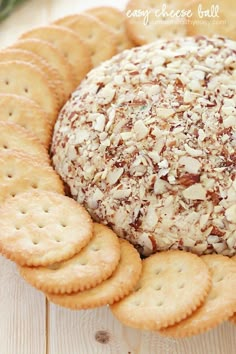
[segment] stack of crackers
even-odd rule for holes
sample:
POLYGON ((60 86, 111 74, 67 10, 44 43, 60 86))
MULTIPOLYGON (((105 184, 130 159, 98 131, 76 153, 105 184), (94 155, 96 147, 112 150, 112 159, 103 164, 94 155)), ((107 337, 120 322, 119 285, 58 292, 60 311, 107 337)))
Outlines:
POLYGON ((51 165, 49 153, 53 128, 60 110, 90 69, 105 60, 110 58, 116 53, 132 46, 125 32, 124 15, 116 9, 112 9, 112 23, 115 27, 106 22, 106 13, 103 22, 97 18, 101 15, 98 8, 97 16, 88 12, 63 18, 48 26, 41 27, 24 34, 16 43, 0 52, 0 178, 2 190, 1 196, 0 249, 3 255, 17 263, 21 275, 31 284, 45 293, 51 301, 75 309, 85 309, 114 303, 130 293, 140 277, 142 265, 140 256, 136 249, 126 240, 119 240, 116 234, 106 226, 93 222, 87 211, 74 200, 65 195, 65 187, 61 179, 51 165))
POLYGON ((234 258, 234 260, 222 255, 211 255, 199 256, 189 253, 181 251, 168 251, 153 255, 143 261, 143 268, 141 277, 134 292, 124 299, 119 302, 112 305, 111 309, 113 313, 120 321, 129 326, 148 330, 157 331, 164 336, 180 338, 199 334, 214 327, 226 320, 230 319, 235 322, 235 316, 231 318, 236 309, 236 298, 233 290, 236 285, 236 263, 234 258))
MULTIPOLYGON (((161 36, 167 37, 195 32, 203 29, 172 25, 165 27, 166 31, 162 32, 163 26, 145 26, 139 18, 126 17, 124 13, 108 6, 61 18, 50 25, 34 29, 22 35, 18 41, 8 48, 0 52, 0 174, 1 192, 0 249, 2 254, 18 264, 20 273, 29 283, 46 294, 49 300, 59 305, 74 309, 86 309, 109 304, 113 313, 121 322, 132 327, 157 331, 166 336, 182 337, 197 334, 212 327, 229 318, 235 322, 236 300, 234 290, 236 286, 236 261, 222 255, 197 256, 183 251, 171 251, 158 253, 142 261, 136 249, 128 242, 117 237, 108 227, 93 222, 87 211, 74 200, 65 195, 65 189, 62 181, 51 165, 49 152, 53 127, 59 112, 72 93, 91 69, 119 52, 151 41, 161 36)), ((156 1, 130 0, 125 12, 156 7, 156 1)), ((179 1, 174 0, 167 3, 172 10, 179 6, 179 1)), ((224 14, 230 20, 231 13, 225 8, 224 14)), ((198 1, 193 1, 190 6, 197 6, 198 1)), ((228 36, 236 35, 232 30, 228 36)))
POLYGON ((1 217, 0 248, 3 255, 17 263, 24 278, 37 288, 45 292, 50 299, 73 308, 86 308, 113 303, 129 293, 135 285, 141 273, 141 259, 134 247, 125 240, 119 240, 115 233, 103 225, 93 223, 87 211, 72 199, 66 196, 63 182, 51 165, 49 153, 53 128, 59 112, 72 93, 90 69, 120 51, 132 46, 125 32, 124 15, 116 9, 112 9, 112 24, 105 22, 108 16, 98 9, 97 15, 89 12, 63 18, 50 25, 35 29, 22 35, 16 43, 0 52, 0 147, 1 217), (100 15, 104 16, 103 21, 99 20, 100 15))
POLYGON ((76 309, 85 309, 110 304, 121 299, 132 291, 141 274, 141 259, 134 247, 125 240, 119 240, 115 233, 105 226, 92 222, 91 218, 85 209, 74 200, 59 193, 43 191, 43 186, 38 186, 37 191, 30 191, 18 194, 13 198, 8 198, 1 208, 1 218, 0 245, 1 253, 18 264, 20 273, 27 281, 38 289, 45 292, 50 300, 63 306, 76 309))

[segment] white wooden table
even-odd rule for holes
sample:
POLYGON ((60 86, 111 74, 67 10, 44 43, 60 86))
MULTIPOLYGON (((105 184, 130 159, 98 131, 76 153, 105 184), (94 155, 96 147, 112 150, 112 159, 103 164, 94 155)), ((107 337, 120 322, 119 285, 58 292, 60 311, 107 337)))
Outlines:
MULTIPOLYGON (((171 339, 165 339, 154 333, 135 330, 124 327, 115 320, 107 307, 86 311, 70 311, 48 303, 43 295, 27 284, 20 278, 14 264, 0 257, 0 354, 140 354, 236 354, 236 326, 226 323, 207 333, 193 338, 176 341, 171 339), (106 335, 102 337, 106 343, 99 343, 99 331, 104 331, 106 335)), ((6 20, 0 24, 0 49, 16 40, 21 33, 35 26, 45 24, 58 17, 94 6, 114 4, 122 9, 127 0, 40 0, 30 0, 21 6, 6 20)))

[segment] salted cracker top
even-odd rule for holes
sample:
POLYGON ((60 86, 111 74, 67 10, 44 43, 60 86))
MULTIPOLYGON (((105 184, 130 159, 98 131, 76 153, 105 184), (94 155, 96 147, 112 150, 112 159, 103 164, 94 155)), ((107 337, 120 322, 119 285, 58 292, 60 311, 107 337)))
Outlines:
POLYGON ((129 240, 138 246, 143 254, 148 255, 158 250, 175 249, 185 249, 199 254, 215 252, 230 255, 236 254, 236 51, 236 43, 219 37, 210 39, 201 36, 194 38, 186 38, 175 40, 159 40, 155 43, 125 51, 91 71, 62 110, 55 127, 52 148, 53 162, 58 172, 70 188, 72 196, 85 206, 95 219, 110 226, 121 236, 129 240))

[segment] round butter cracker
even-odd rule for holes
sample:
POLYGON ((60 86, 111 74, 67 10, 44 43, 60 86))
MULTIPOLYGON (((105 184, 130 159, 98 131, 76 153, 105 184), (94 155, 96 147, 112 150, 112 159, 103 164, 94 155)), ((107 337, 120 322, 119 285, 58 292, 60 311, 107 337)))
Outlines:
POLYGON ((116 44, 118 52, 120 52, 126 49, 133 48, 134 44, 129 38, 126 32, 125 20, 126 18, 125 14, 121 11, 116 8, 108 6, 103 6, 99 7, 94 7, 85 11, 87 13, 95 17, 99 20, 104 24, 108 26, 115 36, 116 44))
POLYGON ((63 262, 54 264, 47 267, 38 267, 34 268, 30 267, 21 267, 20 270, 21 275, 32 285, 39 289, 48 293, 61 294, 81 291, 92 288, 106 279, 112 274, 118 264, 120 257, 120 246, 118 238, 114 232, 107 227, 96 223, 93 225, 94 235, 90 242, 84 247, 82 251, 77 254, 72 258, 63 262))
POLYGON ((28 38, 30 39, 19 40, 13 44, 12 48, 19 48, 33 53, 41 57, 53 68, 58 72, 63 82, 64 86, 65 93, 68 98, 77 85, 77 83, 73 75, 73 69, 71 65, 58 49, 50 43, 44 40, 37 39, 33 38, 28 38))
POLYGON ((236 310, 236 297, 235 293, 236 285, 236 262, 234 262, 228 257, 221 255, 207 255, 201 257, 208 267, 212 275, 212 287, 205 301, 200 308, 199 308, 189 317, 175 325, 165 329, 160 332, 162 335, 179 338, 196 335, 213 328, 222 322, 230 318, 236 310))
POLYGON ((102 62, 112 57, 117 52, 116 47, 116 43, 115 38, 111 30, 100 21, 93 16, 84 13, 82 14, 78 14, 74 20, 70 20, 67 24, 65 21, 65 26, 72 30, 79 35, 81 39, 85 42, 89 49, 92 61, 93 66, 96 66, 102 62))
POLYGON ((175 12, 183 8, 183 2, 179 0, 169 0, 168 2, 164 0, 130 0, 127 5, 125 10, 126 16, 126 29, 129 37, 136 45, 141 45, 153 42, 160 38, 172 39, 178 37, 183 37, 186 35, 187 29, 185 24, 181 18, 175 17, 170 18, 163 15, 161 10, 163 5, 166 6, 166 12, 174 11, 175 12), (137 16, 137 12, 142 14, 141 16, 137 16))
POLYGON ((30 31, 23 34, 21 39, 25 39, 32 38, 43 40, 48 42, 55 46, 60 52, 68 61, 71 65, 73 69, 73 73, 76 79, 77 86, 84 77, 91 68, 91 62, 90 53, 85 43, 81 41, 81 37, 74 32, 69 29, 59 26, 51 25, 35 28, 30 31))
POLYGON ((210 274, 206 265, 198 256, 187 252, 179 251, 166 251, 151 256, 144 260, 142 274, 134 292, 127 297, 111 306, 111 309, 115 317, 121 321, 125 325, 136 328, 150 330, 157 330, 178 322, 190 315, 196 308, 200 306, 205 299, 210 289, 211 283, 210 274))
POLYGON ((18 194, 25 192, 25 191, 37 189, 58 192, 56 193, 64 194, 64 186, 59 176, 48 163, 27 153, 16 150, 5 150, 0 152, 0 183, 1 187, 0 198, 0 204, 10 197, 14 197, 18 194))
MULTIPOLYGON (((233 323, 236 324, 236 311, 233 316, 228 319, 233 323)), ((232 260, 236 262, 236 256, 235 256, 231 258, 233 259, 232 260)))
POLYGON ((126 240, 120 239, 121 253, 120 261, 112 276, 95 287, 91 289, 71 294, 56 295, 52 294, 46 294, 49 300, 54 303, 61 306, 72 309, 88 309, 115 303, 113 302, 118 301, 129 294, 133 289, 137 282, 141 274, 142 264, 140 257, 136 249, 126 240))
POLYGON ((33 157, 35 160, 44 161, 48 165, 50 165, 50 160, 49 155, 46 149, 36 137, 24 128, 14 123, 0 120, 0 151, 18 150, 23 152, 28 155, 33 157))
POLYGON ((235 11, 232 9, 235 9, 235 0, 206 0, 203 2, 200 0, 196 0, 189 3, 189 7, 193 14, 190 20, 187 25, 187 34, 191 36, 202 35, 206 36, 211 37, 215 35, 220 35, 231 39, 236 40, 236 30, 235 11), (208 15, 204 16, 204 11, 208 15))
POLYGON ((52 123, 49 118, 48 114, 41 109, 40 106, 30 99, 23 96, 12 94, 0 94, 0 121, 16 123, 23 128, 27 129, 30 133, 35 135, 40 141, 44 146, 48 148, 51 142, 52 128, 52 123))
POLYGON ((55 122, 60 107, 60 103, 57 96, 56 91, 56 87, 52 86, 48 80, 46 75, 34 65, 23 61, 17 60, 12 61, 0 62, 0 93, 13 94, 21 95, 31 99, 35 102, 46 112, 53 123, 55 122))
POLYGON ((72 199, 62 195, 53 192, 43 191, 34 191, 17 195, 15 198, 8 199, 2 206, 0 210, 1 214, 0 227, 0 250, 3 255, 21 265, 34 266, 48 266, 72 257, 77 253, 88 243, 92 236, 92 222, 91 218, 85 209, 72 199))
POLYGON ((13 48, 7 48, 7 49, 0 51, 0 62, 19 60, 23 62, 29 63, 35 65, 39 69, 46 75, 49 82, 51 86, 56 88, 56 94, 59 101, 60 107, 65 103, 66 97, 63 83, 58 72, 53 68, 44 60, 39 56, 33 53, 26 50, 13 48))

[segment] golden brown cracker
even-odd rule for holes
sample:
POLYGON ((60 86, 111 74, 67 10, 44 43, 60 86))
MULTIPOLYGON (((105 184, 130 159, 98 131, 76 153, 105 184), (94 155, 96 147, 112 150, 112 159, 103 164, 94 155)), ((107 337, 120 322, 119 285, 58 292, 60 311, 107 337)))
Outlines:
POLYGON ((21 265, 34 266, 46 266, 72 257, 78 252, 88 243, 92 236, 92 223, 91 218, 85 209, 72 199, 62 195, 53 192, 41 191, 35 191, 17 195, 15 198, 8 199, 0 209, 1 214, 0 227, 0 249, 3 255, 21 265))
POLYGON ((44 146, 48 148, 51 142, 52 129, 52 125, 46 112, 45 112, 33 101, 25 97, 12 94, 0 94, 0 121, 10 122, 15 123, 26 129, 31 133, 35 135, 41 142, 44 146))
POLYGON ((236 297, 235 293, 236 285, 236 263, 226 256, 220 255, 207 255, 200 258, 202 259, 210 269, 212 276, 212 287, 203 305, 199 308, 189 317, 177 324, 161 331, 160 333, 164 335, 179 338, 199 334, 214 327, 229 318, 236 310, 236 297))
POLYGON ((78 85, 92 67, 90 54, 89 50, 84 42, 82 42, 80 36, 70 29, 59 26, 51 25, 49 26, 39 27, 32 30, 22 35, 21 39, 34 38, 46 41, 54 45, 63 55, 68 61, 71 65, 73 69, 73 75, 75 76, 77 85, 78 85))
POLYGON ((117 52, 115 39, 112 31, 100 21, 93 16, 83 13, 85 14, 78 14, 74 20, 69 22, 64 25, 72 30, 77 33, 86 44, 89 48, 93 66, 96 66, 102 62, 112 57, 117 52))
POLYGON ((53 265, 48 267, 38 267, 34 268, 30 267, 24 267, 20 268, 21 275, 32 285, 39 289, 48 293, 61 294, 81 291, 92 288, 111 276, 111 275, 117 266, 120 258, 120 246, 118 238, 114 232, 107 227, 103 225, 95 223, 93 226, 93 237, 91 240, 83 250, 70 259, 53 265))
POLYGON ((56 87, 56 93, 59 100, 60 106, 61 106, 65 103, 66 97, 63 83, 58 72, 47 63, 47 62, 37 55, 31 52, 25 50, 13 48, 11 48, 0 51, 0 62, 2 62, 18 60, 29 63, 35 65, 39 69, 46 75, 48 80, 52 87, 56 87))
POLYGON ((18 194, 28 190, 35 189, 52 191, 63 194, 64 190, 63 184, 60 178, 50 165, 42 160, 31 156, 23 152, 12 150, 5 150, 0 153, 0 183, 1 187, 0 198, 0 204, 4 202, 8 198, 12 196, 13 197, 18 194))
POLYGON ((66 27, 72 22, 77 19, 78 14, 76 13, 77 14, 72 14, 64 16, 59 18, 52 22, 54 23, 51 24, 56 25, 66 27))
POLYGON ((67 99, 76 87, 77 83, 73 75, 73 68, 64 56, 60 52, 57 48, 50 43, 46 41, 32 38, 33 39, 29 39, 19 40, 13 44, 12 48, 19 48, 33 53, 41 57, 53 68, 58 72, 63 82, 65 92, 67 99))
MULTIPOLYGON (((229 321, 235 324, 236 324, 236 310, 233 316, 229 318, 229 321)), ((236 261, 236 256, 233 256, 232 259, 234 261, 236 261)))
POLYGON ((86 10, 86 13, 96 17, 98 19, 104 24, 108 26, 115 36, 116 44, 118 52, 120 52, 126 49, 133 48, 134 44, 129 38, 126 32, 126 28, 125 23, 126 17, 124 13, 116 8, 108 6, 102 6, 100 7, 96 7, 86 10))
POLYGON ((134 292, 124 299, 117 303, 111 306, 112 313, 124 324, 136 328, 151 330, 157 330, 178 322, 190 315, 196 308, 200 306, 205 299, 209 291, 211 284, 210 274, 207 265, 196 255, 182 251, 166 251, 160 253, 154 254, 143 261, 143 268, 141 277, 134 292))
POLYGON ((21 95, 31 99, 39 105, 49 116, 51 122, 55 122, 59 109, 59 102, 56 93, 56 88, 51 86, 45 74, 34 65, 20 61, 16 60, 14 61, 9 61, 0 63, 0 93, 13 94, 21 95))
POLYGON ((92 289, 68 295, 60 295, 46 294, 49 300, 58 305, 73 309, 85 309, 112 304, 116 301, 118 301, 129 294, 133 289, 137 282, 140 276, 142 267, 142 263, 139 255, 135 248, 126 240, 120 239, 121 252, 121 256, 119 264, 110 278, 104 281, 92 289))
POLYGON ((49 166, 50 162, 49 154, 46 149, 37 138, 26 129, 14 123, 5 121, 0 121, 0 153, 3 151, 19 150, 40 161, 45 161, 49 166))
POLYGON ((192 12, 192 17, 188 23, 187 28, 188 35, 204 35, 210 37, 215 35, 219 35, 227 37, 234 40, 236 39, 236 30, 235 11, 233 10, 235 7, 235 0, 206 0, 204 1, 196 0, 189 3, 189 7, 192 12))
POLYGON ((181 18, 176 17, 170 18, 162 14, 162 5, 166 6, 166 12, 181 10, 183 7, 183 2, 180 0, 170 0, 167 2, 164 0, 130 0, 127 5, 125 10, 126 16, 126 29, 129 37, 136 45, 141 45, 153 42, 160 38, 166 38, 171 40, 176 37, 181 37, 186 35, 187 30, 186 25, 181 18))

